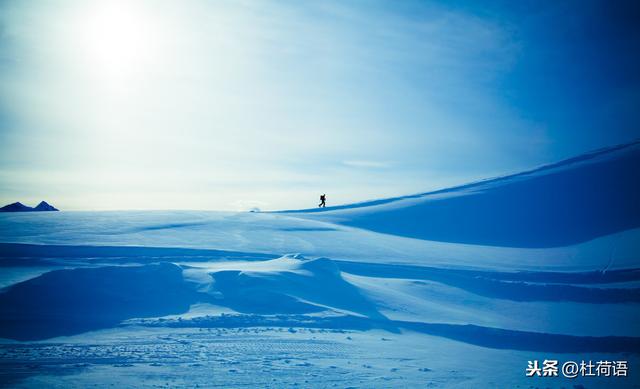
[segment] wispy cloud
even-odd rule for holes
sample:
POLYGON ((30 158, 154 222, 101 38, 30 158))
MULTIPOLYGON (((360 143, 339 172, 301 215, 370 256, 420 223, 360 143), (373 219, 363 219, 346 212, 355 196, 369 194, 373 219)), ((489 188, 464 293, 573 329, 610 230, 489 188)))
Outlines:
POLYGON ((347 160, 342 162, 343 164, 350 167, 363 168, 367 168, 382 169, 391 167, 393 164, 390 162, 377 161, 361 160, 347 160))

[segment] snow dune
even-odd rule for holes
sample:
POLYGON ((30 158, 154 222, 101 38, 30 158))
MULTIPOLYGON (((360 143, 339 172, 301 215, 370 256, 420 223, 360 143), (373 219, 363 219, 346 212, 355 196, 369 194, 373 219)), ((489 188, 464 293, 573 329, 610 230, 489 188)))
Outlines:
POLYGON ((388 234, 428 240, 482 245, 516 247, 555 247, 576 244, 614 233, 640 227, 640 142, 635 142, 594 152, 526 172, 428 193, 328 208, 284 212, 289 214, 342 224, 388 234))
MULTIPOLYGON (((611 359, 611 355, 637 360, 640 353, 640 202, 640 146, 638 142, 586 155, 528 172, 430 193, 330 208, 272 213, 242 213, 181 211, 135 212, 73 212, 0 214, 0 378, 22 374, 40 379, 44 370, 22 368, 16 357, 37 365, 45 360, 42 349, 64 350, 66 342, 79 343, 67 355, 103 355, 97 359, 124 368, 150 359, 162 374, 172 370, 144 353, 149 351, 187 363, 191 372, 202 375, 201 362, 214 367, 239 364, 252 371, 256 361, 246 359, 243 352, 229 352, 241 362, 211 360, 224 344, 236 344, 240 333, 251 331, 279 347, 300 336, 306 350, 318 346, 320 333, 329 345, 345 349, 341 365, 312 370, 346 385, 368 376, 371 365, 349 366, 356 355, 361 361, 379 354, 396 364, 394 373, 410 365, 416 355, 421 355, 418 365, 448 355, 435 369, 446 385, 452 379, 465 388, 465 379, 452 377, 452 369, 466 369, 482 384, 486 366, 477 365, 498 356, 513 368, 509 380, 500 382, 502 388, 524 383, 516 364, 542 352, 541 359, 557 353, 611 359), (472 360, 471 355, 484 355, 482 361, 472 360), (93 345, 94 336, 106 344, 93 345), (127 352, 142 349, 134 358, 127 352), (458 350, 472 350, 464 357, 458 350), (234 339, 226 329, 235 329, 234 339)), ((411 365, 413 370, 397 378, 398 385, 420 386, 431 369, 411 365)), ((394 379, 388 370, 376 370, 378 382, 394 379)), ((60 356, 55 363, 72 366, 75 360, 60 356)), ((308 355, 296 369, 310 368, 308 355)), ((251 352, 262 357, 269 353, 258 348, 251 352)), ((312 353, 297 347, 298 357, 312 353)), ((282 370, 290 373, 286 356, 282 370)), ((243 379, 250 384, 255 377, 248 375, 243 379)), ((207 372, 199 383, 207 384, 207 372)), ((226 373, 239 373, 235 366, 226 373)))
MULTIPOLYGON (((138 265, 131 263, 132 257, 99 257, 106 249, 99 247, 96 258, 117 265, 102 266, 100 262, 76 260, 76 268, 50 271, 39 276, 13 285, 0 294, 0 337, 22 340, 43 339, 115 326, 129 319, 152 318, 137 324, 156 326, 297 326, 315 328, 382 329, 396 333, 401 328, 493 347, 527 350, 556 350, 559 346, 571 351, 640 351, 640 338, 635 338, 640 318, 635 306, 640 302, 640 273, 636 271, 569 273, 538 273, 484 272, 330 260, 326 258, 308 259, 295 254, 266 260, 259 254, 252 261, 227 259, 220 252, 216 262, 200 257, 189 257, 186 263, 162 262, 138 265), (190 307, 203 303, 229 309, 233 316, 188 315, 190 307), (526 312, 533 310, 557 314, 557 322, 531 321, 526 312), (579 337, 565 322, 585 322, 579 337), (190 317, 177 322, 157 317, 182 314, 190 317), (611 325, 610 317, 625 317, 626 321, 611 325), (610 315, 593 317, 594 309, 610 315), (481 303, 469 306, 460 301, 474 301, 481 303), (495 308, 506 311, 496 316, 495 308), (500 341, 503 334, 510 340, 500 341)), ((162 257, 163 249, 154 248, 155 260, 162 257)), ((174 249, 165 249, 168 256, 176 255, 174 249)), ((84 247, 79 252, 90 255, 90 248, 84 247)), ((241 257, 250 258, 252 253, 244 253, 241 257)))
POLYGON ((135 317, 163 316, 188 311, 191 291, 184 285, 181 268, 169 263, 161 263, 142 266, 108 266, 96 268, 80 268, 50 271, 32 279, 13 285, 0 295, 0 337, 23 340, 44 339, 58 336, 75 334, 95 329, 113 327, 125 319, 135 317))

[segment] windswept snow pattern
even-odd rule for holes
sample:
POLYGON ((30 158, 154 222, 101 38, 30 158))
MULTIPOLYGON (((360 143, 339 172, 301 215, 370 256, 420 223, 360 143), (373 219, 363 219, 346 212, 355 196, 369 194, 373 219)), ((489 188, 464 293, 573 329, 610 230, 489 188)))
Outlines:
POLYGON ((77 212, 0 214, 0 383, 15 387, 85 387, 89 385, 127 387, 461 387, 633 387, 639 383, 635 369, 640 361, 640 229, 638 211, 638 143, 598 152, 526 173, 428 194, 314 211, 269 213, 177 212, 77 212), (630 366, 629 377, 526 378, 527 360, 572 360, 626 360, 630 366))

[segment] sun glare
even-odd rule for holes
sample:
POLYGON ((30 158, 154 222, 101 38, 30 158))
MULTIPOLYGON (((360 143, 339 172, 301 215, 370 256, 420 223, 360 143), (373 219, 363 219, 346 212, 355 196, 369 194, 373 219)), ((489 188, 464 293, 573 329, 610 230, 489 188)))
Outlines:
POLYGON ((131 2, 114 2, 102 2, 87 10, 86 15, 83 19, 81 31, 79 31, 83 51, 89 66, 96 72, 98 77, 105 77, 109 80, 127 78, 140 73, 149 65, 153 57, 154 33, 151 23, 146 13, 139 9, 131 2))

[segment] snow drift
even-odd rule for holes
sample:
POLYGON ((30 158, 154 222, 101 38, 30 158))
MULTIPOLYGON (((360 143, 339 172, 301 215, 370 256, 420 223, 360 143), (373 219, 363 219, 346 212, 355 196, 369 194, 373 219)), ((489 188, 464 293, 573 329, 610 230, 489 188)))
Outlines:
POLYGON ((633 143, 597 151, 527 172, 438 191, 416 195, 374 201, 317 210, 285 211, 285 213, 302 217, 324 220, 383 233, 421 239, 448 242, 511 247, 558 247, 584 242, 602 236, 640 227, 640 140, 633 143))
POLYGON ((0 294, 0 337, 23 340, 40 339, 79 333, 92 330, 116 326, 120 321, 133 317, 151 317, 179 313, 187 311, 194 295, 183 282, 182 271, 179 267, 170 263, 161 263, 142 266, 108 266, 96 268, 84 268, 57 270, 45 273, 40 276, 11 286, 0 294))

